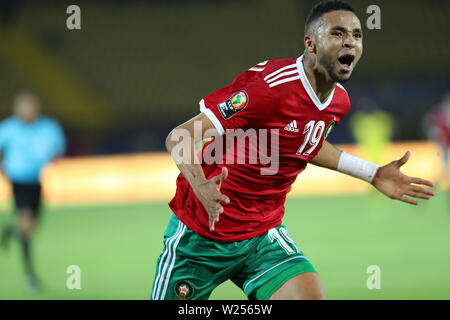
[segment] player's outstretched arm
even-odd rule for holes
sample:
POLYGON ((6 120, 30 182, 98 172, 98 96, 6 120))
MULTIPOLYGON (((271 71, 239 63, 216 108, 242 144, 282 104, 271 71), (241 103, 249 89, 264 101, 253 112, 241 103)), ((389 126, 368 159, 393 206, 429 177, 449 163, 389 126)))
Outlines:
POLYGON ((210 230, 213 231, 215 223, 219 220, 219 215, 224 212, 221 202, 228 204, 230 201, 228 197, 220 192, 221 183, 227 178, 228 174, 227 168, 223 167, 220 174, 208 180, 205 176, 202 168, 200 164, 195 162, 196 152, 195 145, 203 139, 219 134, 209 119, 204 114, 200 114, 195 117, 173 129, 166 139, 166 147, 180 171, 189 183, 200 202, 202 203, 209 216, 209 220, 210 230), (196 125, 202 129, 198 137, 194 134, 196 125), (181 147, 183 150, 180 156, 181 147))
POLYGON ((379 191, 390 198, 402 201, 416 206, 418 202, 405 196, 408 196, 413 198, 428 199, 432 196, 434 196, 434 192, 428 188, 433 186, 433 182, 420 178, 410 177, 402 173, 399 169, 409 160, 410 154, 409 150, 401 159, 393 161, 385 166, 379 167, 372 163, 356 157, 340 150, 325 140, 321 149, 317 155, 311 161, 312 164, 341 172, 366 181, 370 183, 379 191))
POLYGON ((373 178, 372 185, 382 193, 392 199, 396 199, 410 204, 417 205, 418 202, 405 196, 408 196, 413 198, 428 199, 432 196, 434 196, 434 192, 423 186, 433 187, 433 182, 420 178, 414 177, 410 177, 402 173, 399 169, 409 160, 410 154, 408 150, 401 159, 393 161, 386 165, 379 168, 373 178))
POLYGON ((310 162, 311 163, 318 166, 334 170, 337 170, 338 165, 339 161, 342 151, 330 143, 326 140, 324 140, 321 148, 318 153, 310 162))

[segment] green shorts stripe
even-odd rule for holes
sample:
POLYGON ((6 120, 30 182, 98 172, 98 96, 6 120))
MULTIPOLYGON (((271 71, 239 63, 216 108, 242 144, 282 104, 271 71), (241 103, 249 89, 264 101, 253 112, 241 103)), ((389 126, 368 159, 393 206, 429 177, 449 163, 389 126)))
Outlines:
POLYGON ((158 266, 158 273, 156 278, 154 284, 152 292, 152 300, 159 300, 164 299, 167 289, 172 270, 176 259, 176 249, 182 236, 186 229, 186 226, 179 220, 177 230, 174 235, 166 240, 165 245, 165 249, 159 261, 158 266))

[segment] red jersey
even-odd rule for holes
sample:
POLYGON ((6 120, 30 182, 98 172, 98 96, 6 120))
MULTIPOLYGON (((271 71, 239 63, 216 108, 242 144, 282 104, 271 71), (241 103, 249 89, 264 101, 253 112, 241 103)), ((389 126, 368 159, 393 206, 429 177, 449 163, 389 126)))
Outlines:
POLYGON ((281 224, 286 196, 298 174, 304 170, 308 162, 317 155, 325 138, 333 127, 339 123, 349 110, 350 106, 349 98, 344 88, 338 84, 324 103, 320 102, 306 76, 301 57, 297 59, 285 59, 264 61, 236 77, 232 84, 210 94, 200 101, 200 111, 208 117, 222 136, 203 147, 203 154, 214 154, 214 150, 208 150, 214 145, 216 154, 218 142, 222 143, 224 152, 219 156, 222 162, 209 164, 201 163, 207 180, 221 173, 222 166, 226 166, 228 170, 228 178, 222 183, 220 192, 228 196, 231 204, 223 204, 224 212, 215 226, 215 230, 210 233, 208 214, 194 193, 190 185, 181 173, 178 177, 176 194, 169 205, 178 218, 190 229, 202 236, 214 240, 227 242, 244 240, 258 236, 281 224), (256 131, 256 138, 239 139, 235 144, 228 144, 227 138, 238 129, 246 133, 256 131), (237 151, 229 158, 230 150, 237 151))

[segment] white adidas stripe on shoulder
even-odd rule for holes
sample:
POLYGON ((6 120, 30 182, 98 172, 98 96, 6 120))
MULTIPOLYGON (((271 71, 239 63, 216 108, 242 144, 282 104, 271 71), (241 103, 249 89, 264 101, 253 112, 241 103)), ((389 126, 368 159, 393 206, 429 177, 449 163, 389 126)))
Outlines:
POLYGON ((280 84, 292 81, 299 79, 300 79, 300 75, 296 75, 298 76, 295 76, 287 78, 282 79, 278 81, 274 82, 270 84, 269 83, 269 87, 271 87, 271 88, 280 84))
POLYGON ((290 71, 283 72, 273 77, 266 81, 269 84, 274 81, 284 76, 291 75, 299 72, 296 70, 288 70, 290 71))
POLYGON ((271 88, 280 84, 295 80, 300 79, 300 74, 299 76, 297 65, 295 64, 291 64, 278 69, 265 77, 264 79, 269 86, 271 88), (287 77, 287 76, 291 76, 292 77, 287 77))
MULTIPOLYGON (((264 80, 271 88, 280 84, 296 80, 301 78, 298 72, 297 63, 291 64, 280 68, 266 76, 264 80)), ((265 70, 265 66, 268 62, 268 60, 261 62, 248 70, 251 71, 260 72, 265 70)))
POLYGON ((249 69, 249 71, 253 71, 260 72, 264 70, 266 68, 262 66, 265 66, 267 64, 268 60, 267 60, 265 61, 264 61, 260 63, 259 63, 253 67, 249 69))
POLYGON ((266 76, 264 79, 266 81, 272 77, 283 71, 288 69, 297 68, 297 66, 296 64, 293 64, 286 66, 279 69, 266 76))
POLYGON ((253 67, 249 69, 249 71, 253 71, 260 72, 264 70, 266 68, 261 68, 253 67))

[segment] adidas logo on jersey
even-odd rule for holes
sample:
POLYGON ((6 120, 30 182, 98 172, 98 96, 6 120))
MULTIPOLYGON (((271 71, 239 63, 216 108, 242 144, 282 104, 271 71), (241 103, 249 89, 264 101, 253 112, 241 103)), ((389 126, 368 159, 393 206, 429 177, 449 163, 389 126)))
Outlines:
POLYGON ((299 132, 298 127, 297 129, 297 124, 296 120, 293 120, 292 122, 287 125, 286 126, 284 129, 285 130, 293 132, 299 132))

